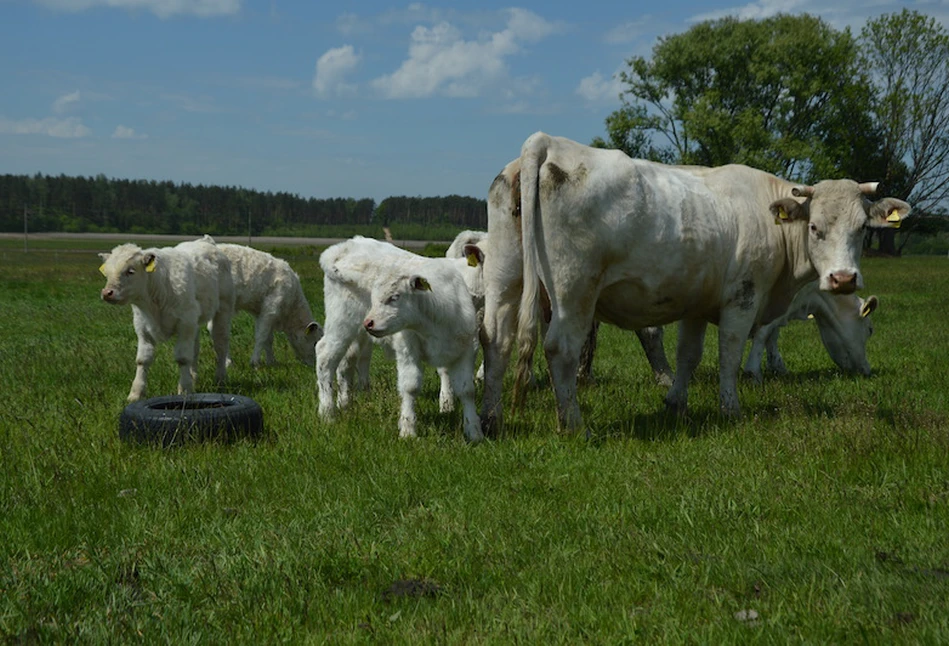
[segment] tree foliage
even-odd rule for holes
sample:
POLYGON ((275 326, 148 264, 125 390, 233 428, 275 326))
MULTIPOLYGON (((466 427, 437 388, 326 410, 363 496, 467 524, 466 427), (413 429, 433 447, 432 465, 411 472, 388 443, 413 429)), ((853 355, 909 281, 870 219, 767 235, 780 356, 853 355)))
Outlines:
POLYGON ((878 233, 880 250, 886 253, 898 253, 913 233, 928 235, 947 230, 949 202, 949 31, 934 19, 914 11, 905 9, 900 13, 886 14, 869 21, 861 32, 862 57, 873 87, 872 112, 882 134, 882 154, 885 164, 883 179, 889 191, 908 200, 917 212, 898 247, 892 230, 882 230, 878 233))
POLYGON ((760 21, 728 18, 700 23, 686 32, 662 38, 653 49, 653 58, 632 57, 619 77, 626 86, 622 108, 606 119, 611 143, 622 142, 632 133, 636 151, 650 150, 646 140, 665 140, 666 146, 656 157, 681 163, 713 166, 740 162, 790 178, 807 181, 817 177, 861 175, 880 158, 873 155, 878 137, 869 114, 870 97, 866 78, 860 68, 856 42, 848 31, 838 32, 816 17, 780 15, 760 21))

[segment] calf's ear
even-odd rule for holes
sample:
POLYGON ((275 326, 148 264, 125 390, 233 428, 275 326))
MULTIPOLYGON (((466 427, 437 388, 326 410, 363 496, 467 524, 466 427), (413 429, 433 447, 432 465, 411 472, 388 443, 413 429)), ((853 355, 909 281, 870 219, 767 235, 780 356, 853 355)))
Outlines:
POLYGON ((477 245, 471 244, 464 245, 464 254, 467 259, 468 266, 475 267, 483 265, 484 259, 484 255, 481 249, 477 245))
POLYGON ((791 198, 782 198, 772 203, 769 208, 776 224, 782 224, 795 221, 807 221, 809 218, 809 209, 804 205, 791 198))
POLYGON ((902 220, 909 216, 911 212, 911 206, 907 203, 901 200, 890 197, 886 197, 871 204, 868 213, 868 226, 876 228, 898 228, 902 225, 902 220))
POLYGON ((420 276, 415 276, 410 279, 410 284, 414 290, 423 291, 431 291, 431 285, 424 277, 420 276))

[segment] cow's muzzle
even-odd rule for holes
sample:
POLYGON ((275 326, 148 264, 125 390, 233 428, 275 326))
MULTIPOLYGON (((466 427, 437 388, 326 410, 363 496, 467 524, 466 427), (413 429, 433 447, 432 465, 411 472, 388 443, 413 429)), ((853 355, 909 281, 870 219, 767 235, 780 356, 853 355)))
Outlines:
POLYGON ((850 294, 856 291, 857 287, 857 274, 852 272, 835 272, 829 276, 830 292, 837 294, 850 294))

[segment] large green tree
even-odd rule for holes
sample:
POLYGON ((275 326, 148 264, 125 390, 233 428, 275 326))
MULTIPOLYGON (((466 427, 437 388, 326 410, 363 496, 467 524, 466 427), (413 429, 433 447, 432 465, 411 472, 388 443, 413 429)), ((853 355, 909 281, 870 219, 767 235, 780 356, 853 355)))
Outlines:
POLYGON ((880 251, 897 254, 913 232, 930 233, 946 229, 949 206, 949 31, 934 19, 917 12, 905 9, 900 13, 886 14, 870 20, 862 30, 860 40, 862 56, 874 90, 872 109, 882 137, 882 153, 885 164, 883 178, 889 191, 909 201, 917 212, 898 248, 893 229, 879 232, 880 251))
POLYGON ((818 18, 807 15, 780 15, 763 20, 742 20, 728 18, 700 23, 683 33, 662 38, 653 49, 652 58, 632 57, 620 77, 626 88, 621 97, 623 106, 607 118, 608 140, 596 143, 621 148, 631 155, 688 164, 715 165, 740 162, 798 181, 845 176, 868 178, 880 173, 879 134, 871 120, 869 84, 860 64, 857 43, 848 30, 837 31, 818 18))

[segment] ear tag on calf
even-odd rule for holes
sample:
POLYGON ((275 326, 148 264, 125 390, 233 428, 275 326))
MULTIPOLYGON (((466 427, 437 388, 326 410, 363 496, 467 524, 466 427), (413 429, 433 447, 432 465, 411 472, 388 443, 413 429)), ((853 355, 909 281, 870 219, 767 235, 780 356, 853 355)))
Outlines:
POLYGON ((894 208, 888 215, 886 219, 890 224, 891 228, 899 228, 901 225, 901 218, 898 209, 894 208))
POLYGON ((145 271, 149 273, 151 273, 155 271, 156 265, 156 260, 153 258, 145 267, 145 271))
POLYGON ((811 320, 815 318, 813 314, 808 314, 807 317, 808 320, 811 320))
POLYGON ((101 264, 99 268, 99 272, 104 276, 106 275, 105 268, 105 263, 101 264))
POLYGON ((468 266, 473 267, 477 267, 479 265, 477 255, 473 253, 469 253, 467 256, 467 262, 468 266))

